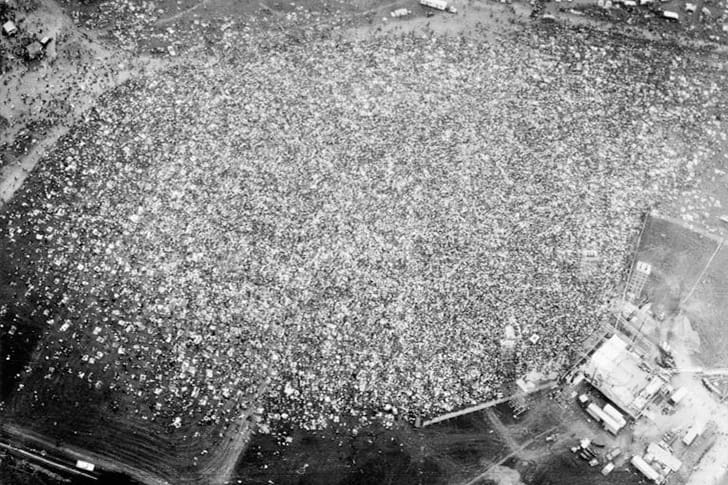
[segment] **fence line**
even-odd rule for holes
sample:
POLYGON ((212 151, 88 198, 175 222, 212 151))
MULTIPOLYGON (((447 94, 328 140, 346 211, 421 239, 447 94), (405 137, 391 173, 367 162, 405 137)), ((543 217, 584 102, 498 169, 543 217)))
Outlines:
POLYGON ((532 391, 528 393, 524 392, 519 392, 509 396, 492 400, 481 404, 445 414, 427 421, 423 422, 422 427, 424 427, 461 416, 482 410, 507 402, 517 397, 524 396, 543 390, 557 387, 557 381, 551 381, 549 382, 538 386, 532 391))

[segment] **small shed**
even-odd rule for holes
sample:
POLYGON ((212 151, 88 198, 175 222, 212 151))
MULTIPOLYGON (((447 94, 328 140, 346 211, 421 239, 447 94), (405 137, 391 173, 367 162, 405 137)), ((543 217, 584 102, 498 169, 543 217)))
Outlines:
POLYGON ((681 387, 675 391, 670 397, 669 399, 672 403, 676 405, 680 403, 686 396, 688 393, 687 389, 685 387, 681 387))
POLYGON ((29 60, 33 60, 39 58, 43 53, 43 46, 39 41, 34 41, 26 46, 25 51, 26 58, 29 60))
POLYGON ((14 22, 10 21, 6 21, 2 26, 2 31, 4 35, 8 36, 12 36, 16 34, 18 30, 17 27, 14 22))
POLYGON ((697 430, 693 427, 686 434, 683 438, 682 441, 686 446, 690 446, 695 440, 697 438, 698 434, 697 430))
POLYGON ((691 427, 683 438, 682 441, 686 446, 690 446, 698 436, 702 434, 704 430, 704 423, 696 423, 691 427))

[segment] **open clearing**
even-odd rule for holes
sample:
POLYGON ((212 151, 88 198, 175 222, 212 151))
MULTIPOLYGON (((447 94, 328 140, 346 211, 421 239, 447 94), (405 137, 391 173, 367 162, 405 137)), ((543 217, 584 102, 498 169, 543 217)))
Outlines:
POLYGON ((725 325, 725 313, 728 308, 728 282, 725 277, 728 267, 728 250, 719 237, 694 231, 685 226, 652 216, 648 221, 636 259, 648 262, 653 265, 653 273, 645 290, 656 312, 664 312, 666 317, 665 328, 669 333, 663 335, 670 340, 675 339, 678 345, 689 345, 699 363, 707 367, 728 367, 728 331, 725 325))
MULTIPOLYGON (((539 344, 519 343, 515 372, 556 370, 569 361, 578 343, 608 317, 606 303, 620 284, 643 211, 693 184, 696 170, 711 162, 724 125, 711 109, 725 104, 725 72, 715 59, 670 43, 651 42, 586 28, 539 23, 494 37, 491 25, 430 29, 422 16, 412 20, 418 29, 383 28, 375 37, 314 20, 301 24, 301 10, 252 9, 180 59, 173 42, 174 62, 155 64, 155 72, 129 71, 104 59, 113 86, 81 112, 0 214, 2 341, 17 361, 3 377, 3 418, 66 445, 86 448, 127 465, 135 475, 175 483, 225 480, 252 419, 277 442, 287 438, 292 426, 318 430, 346 415, 366 427, 375 411, 390 406, 409 422, 494 397, 514 371, 500 359, 499 344, 505 324, 514 321, 539 344), (586 249, 599 255, 590 279, 576 274, 586 249), (257 14, 280 29, 260 29, 257 14)), ((673 263, 687 274, 700 265, 683 255, 673 260, 656 242, 653 256, 667 276, 673 263)), ((696 303, 705 300, 716 307, 724 296, 695 289, 684 311, 712 315, 696 303)), ((717 346, 706 351, 714 357, 723 347, 715 325, 696 321, 697 332, 717 346)), ((124 46, 138 32, 110 26, 106 33, 124 46)), ((211 6, 179 5, 174 23, 211 6)), ((684 288, 663 304, 673 311, 684 288)), ((152 23, 172 36, 164 18, 152 23)), ((216 30, 191 20, 190 29, 216 30)), ((153 49, 151 34, 140 45, 153 49)))

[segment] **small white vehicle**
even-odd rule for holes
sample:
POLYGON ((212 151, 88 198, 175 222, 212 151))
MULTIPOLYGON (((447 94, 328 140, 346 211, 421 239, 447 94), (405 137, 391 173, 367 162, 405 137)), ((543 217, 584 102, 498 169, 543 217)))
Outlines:
POLYGON ((457 13, 457 10, 453 7, 448 5, 447 0, 420 0, 421 5, 425 6, 439 10, 446 11, 452 13, 457 13))

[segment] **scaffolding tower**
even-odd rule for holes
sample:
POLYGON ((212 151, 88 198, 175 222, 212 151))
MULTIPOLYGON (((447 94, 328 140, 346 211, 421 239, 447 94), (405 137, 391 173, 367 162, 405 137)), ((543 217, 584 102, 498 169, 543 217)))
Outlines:
POLYGON ((513 411, 513 416, 517 418, 518 417, 529 409, 527 398, 523 393, 517 393, 508 403, 513 411))
POLYGON ((639 298, 650 275, 653 267, 648 263, 643 261, 638 261, 636 264, 635 269, 628 283, 626 294, 628 300, 633 302, 639 298))

